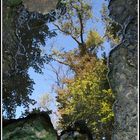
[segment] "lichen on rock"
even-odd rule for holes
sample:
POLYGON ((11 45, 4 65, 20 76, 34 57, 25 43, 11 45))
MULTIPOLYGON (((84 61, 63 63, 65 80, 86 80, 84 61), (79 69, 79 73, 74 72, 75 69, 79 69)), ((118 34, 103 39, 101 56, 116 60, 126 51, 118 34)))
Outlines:
POLYGON ((58 2, 58 0, 23 0, 23 3, 26 9, 27 8, 29 11, 36 12, 34 11, 39 12, 45 14, 49 13, 50 11, 55 9, 58 2))
POLYGON ((38 113, 32 113, 27 116, 28 117, 18 119, 10 120, 4 120, 3 123, 3 140, 57 140, 57 134, 51 122, 49 115, 45 112, 42 112, 38 113))
POLYGON ((110 53, 108 64, 109 66, 109 73, 108 75, 110 84, 113 91, 116 96, 116 100, 113 107, 115 115, 115 120, 114 129, 113 133, 112 140, 137 140, 137 126, 138 128, 137 111, 138 96, 137 87, 137 55, 137 1, 135 0, 110 0, 109 8, 110 12, 110 17, 112 18, 121 25, 122 29, 122 39, 121 43, 114 48, 110 53))

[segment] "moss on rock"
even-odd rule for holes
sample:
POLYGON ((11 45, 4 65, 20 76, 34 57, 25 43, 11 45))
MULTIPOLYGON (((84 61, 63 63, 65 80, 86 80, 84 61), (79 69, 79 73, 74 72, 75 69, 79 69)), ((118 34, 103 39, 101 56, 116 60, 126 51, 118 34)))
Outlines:
POLYGON ((22 3, 22 0, 8 0, 7 2, 10 7, 14 7, 22 3))
POLYGON ((57 140, 57 134, 53 127, 53 126, 49 117, 47 113, 43 112, 39 113, 34 113, 29 115, 25 118, 23 118, 12 120, 4 120, 3 123, 3 140, 57 140))

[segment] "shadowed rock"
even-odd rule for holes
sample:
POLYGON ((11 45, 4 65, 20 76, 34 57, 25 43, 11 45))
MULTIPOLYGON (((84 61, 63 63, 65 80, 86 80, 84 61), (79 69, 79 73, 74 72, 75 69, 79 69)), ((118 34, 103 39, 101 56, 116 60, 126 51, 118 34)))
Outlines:
POLYGON ((110 52, 109 61, 109 74, 108 74, 111 87, 113 91, 116 96, 116 100, 113 107, 115 115, 115 121, 113 135, 112 140, 137 140, 137 123, 138 125, 137 118, 137 104, 138 100, 137 83, 137 76, 138 78, 137 71, 137 63, 138 65, 137 58, 137 1, 135 0, 110 0, 109 8, 110 12, 110 17, 112 18, 121 25, 122 29, 122 39, 121 43, 117 46, 110 52))
POLYGON ((28 117, 17 119, 7 120, 3 120, 3 140, 57 140, 57 134, 55 130, 54 129, 49 116, 46 112, 42 112, 38 113, 32 113, 27 116, 28 117))
POLYGON ((67 127, 67 129, 61 132, 60 138, 58 139, 63 140, 93 140, 92 135, 90 130, 87 126, 85 122, 86 121, 80 120, 75 122, 74 123, 72 126, 67 127))

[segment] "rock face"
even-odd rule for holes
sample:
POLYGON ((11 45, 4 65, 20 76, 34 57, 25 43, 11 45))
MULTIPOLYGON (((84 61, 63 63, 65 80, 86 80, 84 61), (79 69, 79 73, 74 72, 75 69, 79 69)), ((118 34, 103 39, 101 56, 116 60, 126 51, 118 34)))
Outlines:
POLYGON ((137 0, 110 0, 109 7, 110 13, 110 17, 120 24, 122 28, 122 40, 120 44, 113 49, 110 53, 108 64, 109 64, 109 73, 108 75, 110 84, 112 89, 116 96, 116 100, 113 107, 115 115, 115 122, 112 140, 137 140, 137 122, 138 124, 137 115, 137 103, 138 99, 137 82, 137 0))
POLYGON ((72 131, 74 132, 70 131, 72 132, 66 132, 62 135, 60 136, 60 140, 89 140, 88 136, 85 134, 81 134, 77 131, 72 131))
POLYGON ((52 123, 51 122, 50 118, 47 113, 43 112, 39 112, 41 113, 33 113, 29 115, 25 118, 23 118, 15 120, 9 120, 3 122, 3 140, 57 140, 57 134, 53 127, 52 123))
POLYGON ((58 0, 23 0, 23 3, 25 6, 29 11, 33 11, 34 13, 34 11, 39 12, 45 14, 50 12, 50 11, 55 9, 58 2, 58 0))

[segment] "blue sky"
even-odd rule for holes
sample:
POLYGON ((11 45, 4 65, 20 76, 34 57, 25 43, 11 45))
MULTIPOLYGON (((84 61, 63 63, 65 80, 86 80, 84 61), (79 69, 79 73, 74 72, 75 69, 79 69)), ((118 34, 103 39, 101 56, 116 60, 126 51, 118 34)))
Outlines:
MULTIPOLYGON (((29 71, 30 77, 34 80, 35 84, 34 86, 34 90, 32 94, 31 98, 36 99, 34 100, 39 101, 40 97, 45 94, 47 93, 50 94, 50 97, 53 98, 53 101, 50 106, 50 110, 51 108, 54 112, 58 110, 57 109, 55 99, 56 94, 53 90, 52 92, 52 86, 54 85, 56 77, 55 77, 54 73, 49 70, 50 67, 46 64, 44 69, 43 70, 43 74, 39 74, 35 73, 33 69, 30 69, 29 71)), ((91 21, 87 24, 87 28, 90 29, 96 29, 99 33, 99 34, 103 36, 104 32, 104 26, 102 21, 101 20, 101 15, 100 11, 103 3, 107 3, 106 1, 102 0, 93 0, 93 15, 98 21, 98 23, 95 19, 93 22, 91 21)), ((67 47, 68 45, 68 50, 73 48, 77 45, 72 38, 71 38, 67 36, 62 35, 64 34, 59 33, 56 38, 52 38, 52 39, 46 41, 46 47, 43 49, 46 51, 48 51, 48 49, 52 44, 59 48, 60 47, 67 47)), ((102 45, 105 46, 105 52, 108 54, 110 50, 110 46, 109 42, 108 42, 104 41, 106 42, 102 45)), ((17 119, 20 115, 20 111, 24 109, 20 108, 22 107, 18 107, 17 112, 17 119)), ((53 122, 55 123, 56 117, 54 113, 51 117, 53 122)), ((100 49, 98 52, 98 56, 101 57, 102 52, 100 49)), ((57 68, 57 65, 54 61, 53 65, 57 68)), ((31 109, 35 107, 31 106, 31 109)), ((36 106, 37 107, 39 104, 36 105, 36 106)))

